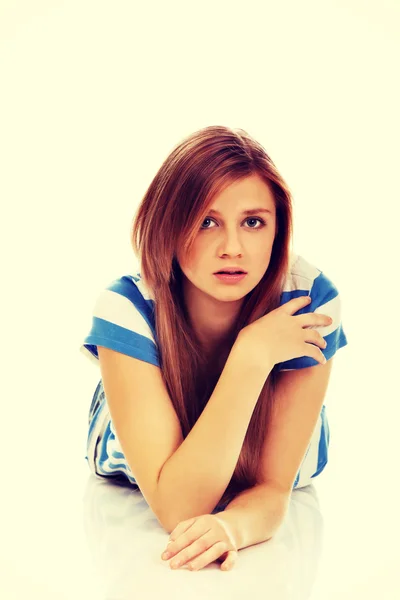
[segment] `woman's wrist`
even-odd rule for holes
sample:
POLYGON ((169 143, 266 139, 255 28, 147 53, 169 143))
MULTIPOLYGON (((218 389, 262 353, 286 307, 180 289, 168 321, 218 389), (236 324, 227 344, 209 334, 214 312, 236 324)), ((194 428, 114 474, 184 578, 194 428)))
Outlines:
POLYGON ((258 352, 253 340, 243 328, 239 333, 235 341, 231 351, 238 355, 241 365, 245 365, 246 369, 250 369, 263 374, 266 380, 275 365, 274 361, 264 350, 262 354, 258 352))
POLYGON ((240 493, 226 506, 225 510, 216 515, 225 521, 230 527, 238 549, 269 540, 281 526, 288 509, 291 494, 284 493, 266 484, 259 484, 240 493))

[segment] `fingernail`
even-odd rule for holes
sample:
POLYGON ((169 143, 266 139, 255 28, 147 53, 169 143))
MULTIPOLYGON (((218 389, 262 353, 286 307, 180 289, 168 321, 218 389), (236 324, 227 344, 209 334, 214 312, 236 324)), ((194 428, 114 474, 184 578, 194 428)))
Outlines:
POLYGON ((172 553, 166 551, 162 554, 162 558, 165 559, 167 559, 171 557, 172 555, 172 553))
POLYGON ((171 563, 171 565, 172 568, 179 568, 177 567, 181 566, 182 562, 181 560, 177 560, 171 563))

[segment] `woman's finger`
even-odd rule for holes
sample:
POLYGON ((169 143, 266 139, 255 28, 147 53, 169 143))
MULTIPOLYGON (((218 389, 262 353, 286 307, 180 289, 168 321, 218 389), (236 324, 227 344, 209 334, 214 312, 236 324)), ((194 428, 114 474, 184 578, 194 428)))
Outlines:
POLYGON ((230 570, 234 565, 237 559, 237 554, 239 554, 235 551, 229 551, 226 559, 221 565, 221 570, 230 570))
POLYGON ((218 542, 207 550, 195 558, 190 560, 187 564, 187 568, 191 570, 199 570, 203 568, 209 564, 217 560, 222 553, 221 547, 225 548, 225 542, 218 542))
POLYGON ((179 523, 171 533, 170 538, 171 538, 161 556, 162 560, 167 560, 171 558, 178 560, 182 560, 181 552, 192 545, 193 542, 204 534, 200 532, 195 533, 192 529, 190 539, 186 533, 191 527, 195 525, 196 521, 199 522, 199 519, 196 517, 179 523))
POLYGON ((198 517, 195 517, 188 520, 178 523, 178 525, 174 528, 169 537, 170 542, 174 541, 181 535, 187 531, 187 529, 193 525, 197 518, 198 517))

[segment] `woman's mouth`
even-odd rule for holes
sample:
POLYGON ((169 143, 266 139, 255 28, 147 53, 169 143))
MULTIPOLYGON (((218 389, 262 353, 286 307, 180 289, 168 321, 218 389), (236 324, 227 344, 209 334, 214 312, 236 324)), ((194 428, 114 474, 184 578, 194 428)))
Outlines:
POLYGON ((246 276, 248 274, 243 272, 239 273, 234 273, 220 272, 218 273, 214 273, 214 274, 218 279, 220 281, 224 283, 236 283, 242 281, 246 276))

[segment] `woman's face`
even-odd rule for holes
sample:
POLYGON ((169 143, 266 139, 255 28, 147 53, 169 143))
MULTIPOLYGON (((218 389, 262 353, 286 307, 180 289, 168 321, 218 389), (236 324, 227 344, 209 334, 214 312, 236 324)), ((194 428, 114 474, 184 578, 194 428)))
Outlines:
POLYGON ((179 264, 186 278, 185 285, 193 292, 192 286, 216 300, 223 302, 243 299, 260 281, 268 268, 276 230, 276 213, 273 195, 268 186, 258 175, 252 175, 228 186, 223 192, 216 196, 197 235, 190 257, 181 258, 177 256, 179 264), (227 284, 219 280, 214 273, 229 266, 236 266, 248 272, 245 278, 234 284, 227 284), (243 211, 251 211, 247 216, 243 211), (270 212, 262 212, 262 208, 270 212))

